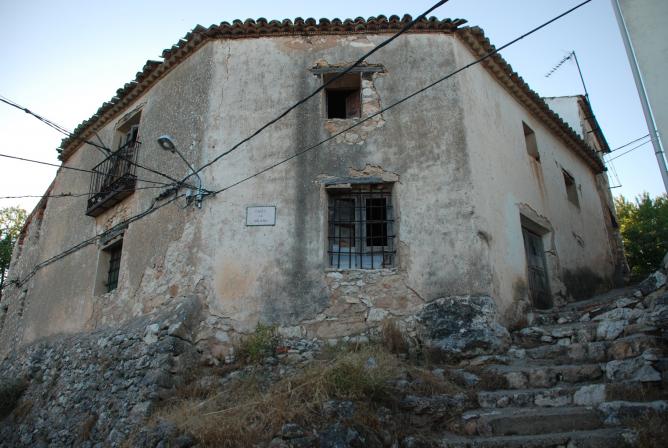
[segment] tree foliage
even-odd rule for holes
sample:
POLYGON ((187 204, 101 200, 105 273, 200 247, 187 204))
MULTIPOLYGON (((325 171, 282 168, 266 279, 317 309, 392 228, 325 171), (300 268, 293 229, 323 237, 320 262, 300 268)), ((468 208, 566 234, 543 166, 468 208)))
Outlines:
POLYGON ((646 192, 636 198, 634 202, 628 201, 622 196, 615 198, 615 206, 623 240, 625 254, 631 270, 631 281, 640 281, 657 269, 668 250, 668 196, 660 195, 653 199, 646 192))
POLYGON ((0 298, 2 293, 11 260, 12 251, 21 231, 26 219, 26 211, 18 207, 0 208, 0 298))

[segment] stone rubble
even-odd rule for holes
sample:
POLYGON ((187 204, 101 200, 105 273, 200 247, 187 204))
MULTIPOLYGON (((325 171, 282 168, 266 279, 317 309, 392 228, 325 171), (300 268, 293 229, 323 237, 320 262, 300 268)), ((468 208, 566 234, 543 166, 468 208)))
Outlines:
MULTIPOLYGON (((666 338, 668 325, 668 294, 663 270, 656 273, 639 288, 531 314, 528 325, 511 333, 498 323, 493 299, 483 296, 446 297, 424 304, 411 304, 417 316, 393 314, 377 306, 373 297, 359 297, 359 285, 365 273, 328 272, 328 277, 342 290, 344 306, 359 306, 363 321, 383 324, 389 318, 396 319, 409 339, 420 343, 424 352, 450 364, 433 367, 430 374, 437 379, 454 381, 470 393, 424 393, 422 380, 406 374, 391 383, 398 394, 396 409, 374 408, 380 427, 373 429, 352 422, 360 407, 355 401, 329 400, 322 405, 321 414, 329 422, 315 429, 287 421, 267 446, 274 447, 510 447, 543 446, 563 448, 617 446, 634 441, 633 422, 649 412, 664 413, 668 411, 666 338), (411 422, 406 428, 397 427, 397 411, 411 422)), ((197 301, 188 299, 175 302, 153 315, 138 317, 120 328, 42 340, 6 357, 0 364, 0 381, 17 391, 18 398, 0 426, 0 447, 116 447, 132 445, 139 447, 197 447, 196 437, 181 433, 175 424, 154 416, 154 411, 189 379, 193 365, 215 364, 201 343, 202 314, 197 301)), ((368 329, 353 336, 318 337, 320 323, 332 317, 303 326, 277 328, 281 344, 258 364, 227 369, 225 374, 209 374, 197 378, 195 384, 205 390, 228 385, 249 372, 261 372, 267 383, 290 377, 310 364, 327 346, 345 343, 363 346, 379 336, 368 329)), ((368 357, 364 369, 378 369, 377 359, 368 357)), ((230 342, 229 334, 210 333, 220 342, 230 342)), ((226 363, 235 362, 235 353, 226 354, 226 363)), ((377 274, 392 279, 392 271, 377 274)))

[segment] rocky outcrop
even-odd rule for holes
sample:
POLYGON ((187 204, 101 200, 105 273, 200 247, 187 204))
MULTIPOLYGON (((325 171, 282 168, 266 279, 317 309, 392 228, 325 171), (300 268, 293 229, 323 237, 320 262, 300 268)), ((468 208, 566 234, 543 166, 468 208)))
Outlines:
POLYGON ((192 331, 199 314, 198 301, 184 300, 162 309, 160 313, 138 318, 118 328, 47 339, 28 346, 5 358, 0 364, 0 383, 19 382, 25 386, 22 395, 0 425, 0 447, 20 447, 121 446, 128 436, 144 424, 156 404, 169 395, 171 388, 183 381, 191 367, 197 364, 198 354, 192 339, 192 331))
POLYGON ((507 329, 497 322, 497 309, 494 300, 487 296, 453 296, 436 300, 426 305, 418 316, 418 321, 425 339, 426 346, 433 352, 446 359, 454 359, 496 353, 507 350, 510 339, 507 329))

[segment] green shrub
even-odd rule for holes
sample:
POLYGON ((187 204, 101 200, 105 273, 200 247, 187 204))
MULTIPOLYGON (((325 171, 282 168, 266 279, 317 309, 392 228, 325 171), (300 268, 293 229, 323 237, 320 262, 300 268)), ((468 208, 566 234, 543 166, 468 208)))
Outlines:
POLYGON ((259 363, 265 358, 274 354, 279 341, 275 326, 259 323, 252 334, 242 340, 238 350, 238 356, 241 361, 252 363, 259 363))

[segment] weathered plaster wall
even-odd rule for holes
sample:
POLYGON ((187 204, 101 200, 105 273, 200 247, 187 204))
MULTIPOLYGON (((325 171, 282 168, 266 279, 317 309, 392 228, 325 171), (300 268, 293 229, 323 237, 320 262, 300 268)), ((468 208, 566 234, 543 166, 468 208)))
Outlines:
MULTIPOLYGON (((239 333, 251 331, 258 322, 278 323, 286 334, 327 338, 365 332, 387 318, 408 319, 430 301, 441 297, 471 294, 494 296, 505 313, 525 298, 525 269, 519 210, 548 222, 554 236, 549 242, 554 279, 566 268, 596 266, 601 274, 607 273, 608 252, 593 175, 579 158, 570 152, 481 69, 476 67, 309 152, 204 201, 202 209, 183 208, 183 200, 130 225, 125 232, 118 290, 96 297, 93 292, 100 248, 93 244, 42 270, 21 290, 13 290, 6 321, 21 308, 25 329, 2 332, 3 351, 9 334, 24 343, 52 333, 113 325, 135 315, 146 313, 179 296, 200 298, 206 309, 200 339, 219 351, 239 333), (321 181, 326 178, 377 175, 391 181, 398 252, 396 267, 372 272, 331 270, 327 265, 327 193, 321 181), (246 227, 246 206, 271 205, 278 207, 275 227, 246 227), (543 162, 532 166, 524 148, 522 119, 536 131, 543 162), (581 210, 566 200, 560 165, 572 172, 579 185, 581 210)), ((170 133, 187 159, 197 167, 229 148, 322 83, 310 68, 349 63, 383 40, 387 35, 322 36, 213 40, 177 66, 126 111, 141 110, 139 162, 181 179, 188 170, 176 156, 159 149, 155 139, 170 133)), ((431 33, 404 35, 365 62, 382 66, 384 71, 363 77, 362 96, 363 117, 426 85, 471 59, 453 35, 431 33)), ((324 95, 319 95, 202 173, 205 188, 215 191, 248 177, 352 124, 354 120, 326 120, 324 95)), ((141 188, 116 207, 95 219, 85 216, 85 198, 53 199, 46 204, 38 249, 31 248, 18 262, 20 276, 38 262, 135 214, 148 209, 159 190, 141 188)), ((51 193, 88 190, 89 175, 60 173, 51 193)), ((103 158, 98 151, 85 146, 67 161, 68 165, 91 168, 103 158)), ((102 140, 111 144, 120 118, 98 131, 102 140)), ((137 170, 142 179, 165 180, 155 175, 137 170)), ((563 286, 555 281, 552 291, 563 292, 563 286)))
MULTIPOLYGON (((472 177, 475 187, 474 196, 475 210, 482 222, 480 230, 489 236, 489 262, 493 269, 493 294, 503 311, 510 317, 519 306, 526 305, 526 261, 520 219, 521 213, 549 230, 543 239, 550 279, 550 288, 553 295, 566 297, 569 292, 561 280, 569 271, 574 275, 591 271, 605 282, 613 273, 613 260, 595 175, 586 164, 545 126, 498 84, 482 66, 478 65, 460 74, 456 81, 464 103, 466 137, 473 168, 472 177), (522 125, 523 121, 536 132, 540 162, 535 161, 527 153, 522 125), (568 201, 562 170, 567 170, 576 179, 580 207, 568 201)), ((472 55, 461 45, 457 52, 458 64, 463 65, 472 61, 472 55)))
MULTIPOLYGON (((356 130, 205 202, 202 219, 203 247, 201 258, 211 285, 210 311, 220 318, 219 324, 246 331, 260 320, 292 326, 304 319, 315 320, 327 316, 329 326, 337 308, 345 327, 354 332, 368 324, 368 307, 355 302, 367 294, 364 284, 348 299, 342 298, 327 279, 326 248, 326 219, 327 195, 318 181, 323 176, 350 176, 369 166, 398 177, 393 193, 399 239, 398 263, 391 276, 395 286, 376 291, 389 309, 405 302, 427 301, 446 295, 488 291, 488 261, 480 256, 483 244, 472 230, 471 182, 459 96, 445 85, 431 90, 429 94, 388 112, 361 131, 356 130), (277 221, 274 227, 245 227, 245 207, 252 205, 277 205, 277 221), (354 308, 351 318, 345 308, 354 308)), ((301 97, 318 87, 322 81, 308 70, 318 64, 335 65, 351 61, 383 40, 384 36, 357 36, 279 37, 217 42, 215 47, 216 75, 210 101, 212 108, 205 147, 206 159, 229 147, 301 97)), ((325 120, 323 96, 317 97, 205 172, 205 186, 214 189, 229 185, 323 139, 352 120, 325 120)), ((374 75, 366 88, 376 92, 381 106, 392 103, 454 68, 452 38, 441 34, 404 36, 366 62, 384 66, 384 73, 374 75)), ((378 110, 378 104, 363 106, 362 115, 378 110)), ((329 334, 333 331, 313 329, 314 334, 329 334)))
MULTIPOLYGON (((7 308, 6 326, 1 335, 3 353, 13 347, 7 342, 26 343, 47 335, 92 329, 100 325, 115 324, 130 316, 146 312, 173 296, 194 291, 196 282, 192 247, 198 243, 197 216, 190 210, 181 210, 177 204, 168 206, 129 226, 124 233, 124 247, 118 288, 114 291, 96 296, 94 290, 100 248, 95 242, 40 270, 21 288, 11 287, 2 302, 7 308)), ((159 148, 156 142, 157 136, 168 133, 174 136, 186 158, 197 165, 212 71, 210 47, 205 47, 182 63, 159 82, 154 88, 128 108, 127 112, 141 110, 139 163, 179 178, 186 174, 187 168, 176 156, 159 148)), ((138 180, 136 191, 113 209, 95 218, 86 216, 86 197, 54 198, 48 200, 41 220, 35 221, 30 226, 24 252, 15 261, 11 275, 22 278, 38 263, 56 255, 82 241, 111 228, 117 223, 149 208, 160 189, 146 188, 155 185, 138 180)), ((72 192, 77 193, 89 191, 90 174, 68 170, 60 170, 54 182, 50 195, 72 192)), ((91 169, 104 159, 104 155, 92 146, 85 145, 66 161, 66 166, 91 169)), ((124 117, 120 117, 97 132, 107 146, 118 146, 116 126, 124 117)), ((164 178, 138 168, 136 173, 141 179, 170 182, 164 178)))

